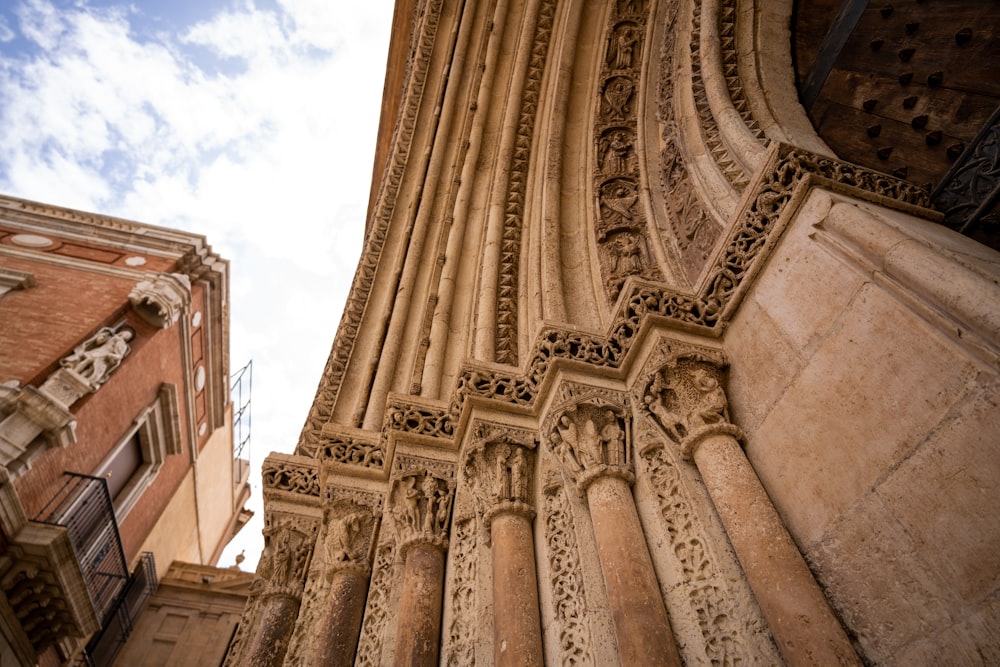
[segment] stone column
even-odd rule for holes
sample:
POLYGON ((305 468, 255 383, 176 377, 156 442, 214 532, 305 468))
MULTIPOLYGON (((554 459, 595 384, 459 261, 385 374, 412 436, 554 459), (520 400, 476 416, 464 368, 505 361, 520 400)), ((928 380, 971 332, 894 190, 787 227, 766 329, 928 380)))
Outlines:
POLYGON ((394 664, 400 667, 436 667, 439 657, 441 620, 444 580, 445 553, 448 543, 447 538, 454 487, 453 481, 435 475, 431 470, 411 470, 394 480, 391 495, 391 505, 400 552, 404 560, 402 593, 400 601, 394 653, 394 664))
POLYGON ((363 617, 370 574, 368 555, 374 531, 374 519, 370 511, 355 504, 341 502, 328 509, 327 530, 324 542, 325 575, 330 583, 326 606, 316 640, 316 649, 313 660, 314 667, 351 667, 354 662, 363 617))
POLYGON ((514 667, 541 667, 544 663, 532 522, 535 512, 530 503, 532 461, 535 438, 534 433, 492 424, 477 424, 475 444, 467 457, 465 471, 490 532, 493 588, 494 665, 514 667))
POLYGON ((258 571, 258 579, 253 582, 252 589, 260 595, 259 603, 260 609, 248 650, 245 664, 249 667, 281 667, 297 619, 305 575, 313 544, 309 534, 290 524, 284 524, 265 530, 267 542, 258 571))
POLYGON ((658 372, 646 393, 645 402, 647 410, 669 438, 679 444, 686 458, 694 462, 705 484, 783 658, 788 665, 861 665, 849 640, 740 446, 744 436, 741 430, 729 422, 727 401, 720 384, 721 369, 702 359, 680 359, 672 362, 658 372))
POLYGON ((623 665, 663 665, 679 667, 681 662, 631 491, 633 481, 624 408, 596 402, 577 404, 557 413, 554 425, 549 429, 550 443, 563 465, 564 470, 586 496, 593 526, 597 549, 623 665))

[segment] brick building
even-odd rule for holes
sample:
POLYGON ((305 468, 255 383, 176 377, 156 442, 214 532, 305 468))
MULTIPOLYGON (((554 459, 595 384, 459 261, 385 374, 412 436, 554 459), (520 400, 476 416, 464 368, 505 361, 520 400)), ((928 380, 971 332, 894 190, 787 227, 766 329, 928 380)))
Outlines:
POLYGON ((214 565, 226 543, 248 518, 243 506, 249 494, 246 466, 234 460, 228 358, 228 262, 215 255, 201 236, 2 196, 0 200, 0 518, 0 631, 0 663, 26 665, 63 663, 85 657, 92 664, 109 664, 142 603, 174 560, 214 565))

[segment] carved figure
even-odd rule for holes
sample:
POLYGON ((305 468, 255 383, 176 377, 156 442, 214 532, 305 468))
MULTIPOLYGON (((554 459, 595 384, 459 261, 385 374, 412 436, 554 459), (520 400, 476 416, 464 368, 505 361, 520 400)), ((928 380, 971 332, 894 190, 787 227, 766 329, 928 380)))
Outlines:
POLYGON ((435 505, 438 500, 438 486, 437 481, 432 475, 425 475, 422 481, 421 490, 426 501, 426 505, 424 515, 423 530, 431 533, 434 529, 434 521, 436 517, 435 505))
POLYGON ((413 529, 417 529, 420 524, 420 517, 419 506, 420 492, 415 488, 416 478, 411 476, 406 479, 404 491, 403 504, 403 516, 406 524, 413 529))
POLYGON ((641 241, 638 235, 630 233, 624 233, 617 236, 613 245, 614 257, 613 269, 616 275, 621 276, 633 275, 642 273, 642 250, 641 241))
POLYGON ((727 421, 726 415, 727 401, 725 394, 718 381, 713 375, 703 368, 699 368, 693 372, 692 383, 700 393, 699 406, 695 409, 694 416, 704 424, 712 424, 727 421))
POLYGON ((509 471, 507 464, 511 448, 505 444, 496 448, 495 471, 495 494, 498 500, 505 500, 509 498, 511 494, 511 483, 509 471))
POLYGON ((629 25, 622 26, 612 34, 609 41, 608 56, 607 62, 614 69, 627 69, 632 66, 634 54, 634 48, 638 40, 638 36, 635 30, 629 25))
POLYGON ((331 522, 325 543, 327 566, 354 561, 357 557, 357 547, 356 540, 363 530, 365 515, 359 512, 354 512, 331 522))
POLYGON ((634 207, 638 199, 638 194, 634 192, 624 184, 620 184, 602 198, 601 203, 605 229, 613 229, 617 227, 628 226, 632 224, 635 216, 634 207))
POLYGON ((528 483, 527 476, 527 462, 522 447, 516 447, 511 461, 510 470, 511 474, 510 487, 511 499, 516 501, 527 502, 527 487, 528 483))
POLYGON ((450 495, 448 490, 438 490, 437 509, 435 520, 437 531, 447 531, 450 508, 450 495))
POLYGON ((620 466, 624 464, 625 460, 625 433, 619 424, 618 416, 611 410, 607 410, 604 415, 608 418, 608 422, 601 430, 600 435, 605 454, 604 460, 608 465, 615 466, 620 466))
POLYGON ((129 342, 134 335, 128 330, 115 331, 107 326, 99 330, 94 336, 77 346, 72 353, 60 361, 61 366, 70 370, 88 380, 94 390, 107 381, 110 375, 130 352, 129 342))
POLYGON ((602 140, 602 171, 607 174, 621 174, 628 172, 628 159, 632 149, 631 136, 624 130, 618 130, 602 140))
POLYGON ((628 111, 627 106, 632 97, 634 89, 633 83, 628 79, 624 77, 614 77, 606 86, 604 92, 604 98, 610 115, 624 121, 628 116, 628 111))

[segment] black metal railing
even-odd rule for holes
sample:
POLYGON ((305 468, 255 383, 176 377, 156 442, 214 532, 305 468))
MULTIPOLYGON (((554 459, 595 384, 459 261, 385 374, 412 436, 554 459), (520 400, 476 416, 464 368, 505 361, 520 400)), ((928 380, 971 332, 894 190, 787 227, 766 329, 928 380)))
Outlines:
POLYGON ((233 437, 234 483, 239 484, 250 464, 251 406, 252 378, 252 359, 232 376, 231 395, 234 403, 233 424, 233 437))
POLYGON ((153 553, 145 552, 140 555, 139 563, 116 599, 107 622, 103 624, 101 629, 89 642, 85 652, 86 664, 90 667, 110 667, 132 631, 137 618, 155 592, 158 584, 153 553))
POLYGON ((65 527, 79 564, 99 621, 104 624, 113 611, 113 607, 119 594, 129 577, 126 560, 122 546, 113 504, 104 478, 74 473, 65 473, 66 482, 35 518, 36 521, 65 527))

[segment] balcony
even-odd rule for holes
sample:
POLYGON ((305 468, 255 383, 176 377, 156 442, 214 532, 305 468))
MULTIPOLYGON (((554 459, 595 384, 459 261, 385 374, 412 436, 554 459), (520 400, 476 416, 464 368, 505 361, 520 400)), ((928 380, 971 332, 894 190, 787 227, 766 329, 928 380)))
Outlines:
POLYGON ((66 481, 35 519, 37 522, 64 527, 78 561, 89 594, 99 621, 103 627, 112 615, 119 593, 129 578, 127 563, 121 542, 113 504, 104 478, 66 472, 66 481))

